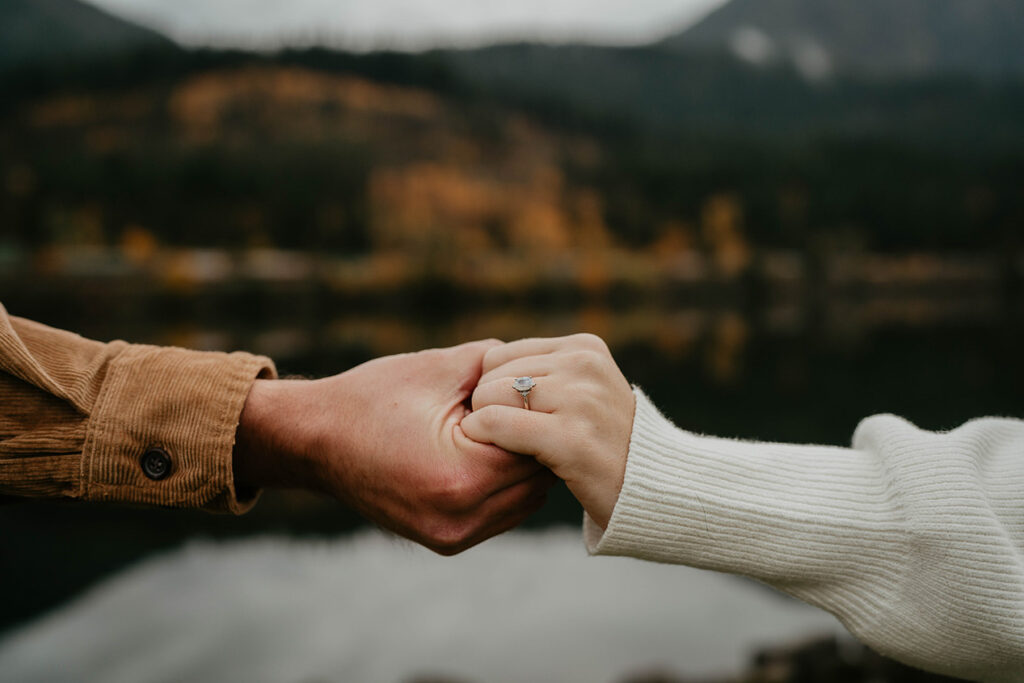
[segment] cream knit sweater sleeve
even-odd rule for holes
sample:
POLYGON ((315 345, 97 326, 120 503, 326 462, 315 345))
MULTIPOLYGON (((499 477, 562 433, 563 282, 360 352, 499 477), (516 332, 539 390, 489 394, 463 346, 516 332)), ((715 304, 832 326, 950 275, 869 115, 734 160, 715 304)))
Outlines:
POLYGON ((854 635, 880 653, 927 670, 979 681, 1024 681, 1024 422, 1012 419, 978 419, 945 434, 922 431, 900 418, 884 414, 867 418, 857 427, 851 448, 749 442, 700 436, 679 429, 661 415, 641 391, 635 390, 637 405, 623 487, 606 531, 585 518, 584 538, 591 553, 690 565, 752 577, 836 615, 854 635))

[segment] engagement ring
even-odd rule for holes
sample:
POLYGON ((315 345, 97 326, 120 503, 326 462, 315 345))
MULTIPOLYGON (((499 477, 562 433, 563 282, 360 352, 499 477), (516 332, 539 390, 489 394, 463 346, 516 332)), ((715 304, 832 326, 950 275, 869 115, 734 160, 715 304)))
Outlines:
POLYGON ((528 376, 514 378, 513 385, 514 389, 521 394, 524 402, 524 407, 526 410, 530 410, 529 399, 530 392, 536 384, 532 377, 528 376))

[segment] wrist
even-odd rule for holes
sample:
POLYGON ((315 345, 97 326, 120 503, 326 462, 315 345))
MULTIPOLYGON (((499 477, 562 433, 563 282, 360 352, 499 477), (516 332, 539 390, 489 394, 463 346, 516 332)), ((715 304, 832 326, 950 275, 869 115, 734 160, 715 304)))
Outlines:
POLYGON ((239 419, 233 452, 233 465, 236 487, 259 488, 310 488, 315 478, 311 473, 309 440, 305 431, 306 421, 299 418, 306 409, 309 380, 266 380, 258 379, 253 383, 239 419))

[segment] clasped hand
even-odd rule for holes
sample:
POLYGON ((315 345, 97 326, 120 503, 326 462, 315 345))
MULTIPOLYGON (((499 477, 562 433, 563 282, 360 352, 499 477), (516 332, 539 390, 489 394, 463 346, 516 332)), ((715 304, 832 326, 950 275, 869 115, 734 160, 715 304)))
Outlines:
POLYGON ((338 375, 318 380, 257 380, 245 403, 236 437, 234 464, 237 486, 307 488, 334 496, 381 526, 449 556, 518 525, 543 504, 548 488, 561 477, 597 525, 606 526, 621 488, 634 411, 633 393, 602 340, 590 334, 552 339, 529 339, 505 344, 492 340, 375 359, 338 375), (528 412, 512 384, 515 376, 530 375, 536 380, 528 412))

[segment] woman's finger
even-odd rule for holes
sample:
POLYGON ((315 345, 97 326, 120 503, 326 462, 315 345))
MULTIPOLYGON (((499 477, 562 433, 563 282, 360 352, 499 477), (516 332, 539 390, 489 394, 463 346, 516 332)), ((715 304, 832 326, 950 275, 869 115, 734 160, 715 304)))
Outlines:
MULTIPOLYGON (((513 388, 514 377, 503 377, 481 384, 474 390, 472 397, 472 409, 475 411, 489 405, 502 405, 517 408, 525 408, 524 400, 520 392, 513 388)), ((529 400, 530 410, 549 413, 555 410, 557 403, 552 384, 547 381, 550 377, 535 377, 535 386, 529 393, 529 400)))
POLYGON ((558 435, 558 418, 551 414, 502 405, 490 405, 471 413, 462 419, 460 426, 467 437, 477 442, 493 444, 509 451, 533 456, 546 465, 545 453, 557 452, 557 445, 553 443, 558 435))
MULTIPOLYGON (((521 376, 530 376, 535 379, 549 375, 557 370, 559 355, 553 354, 532 355, 514 359, 483 374, 480 378, 478 384, 484 384, 505 377, 515 378, 521 376)), ((511 379, 508 386, 511 387, 511 379)))
POLYGON ((486 374, 492 370, 513 360, 529 356, 538 356, 553 353, 557 351, 569 348, 598 350, 607 348, 600 338, 591 334, 576 334, 570 336, 547 338, 528 338, 493 347, 484 355, 483 364, 483 373, 486 374))
POLYGON ((488 350, 483 359, 482 368, 484 374, 510 361, 521 357, 548 354, 560 348, 560 338, 529 338, 507 343, 488 350))

